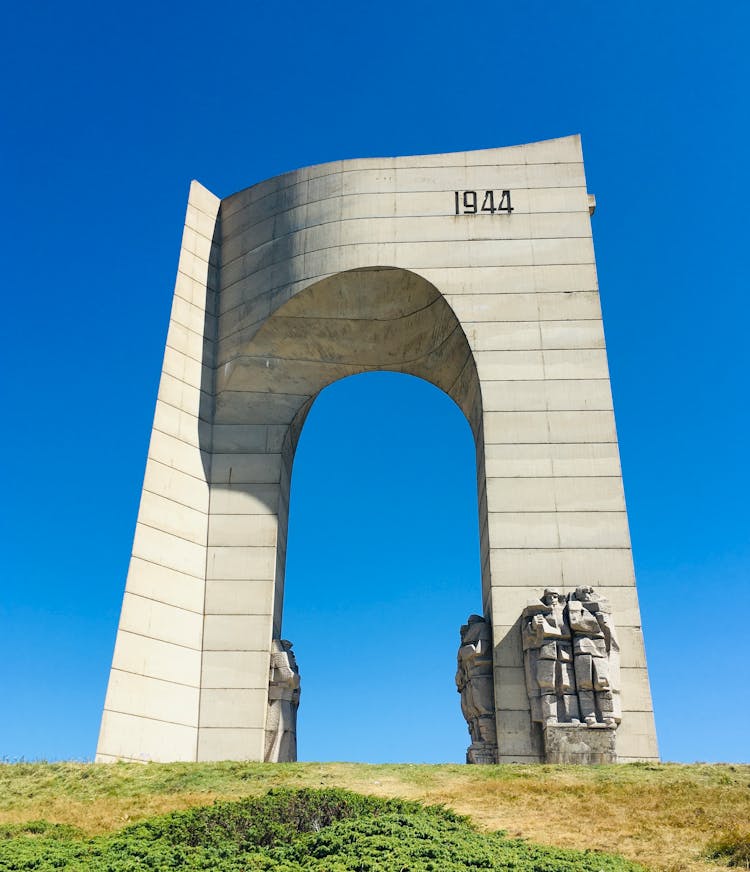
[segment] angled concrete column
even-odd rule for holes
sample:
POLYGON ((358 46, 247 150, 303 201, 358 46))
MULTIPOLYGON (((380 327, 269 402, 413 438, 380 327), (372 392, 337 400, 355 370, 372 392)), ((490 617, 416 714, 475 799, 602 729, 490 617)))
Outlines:
POLYGON ((210 434, 213 411, 213 356, 218 254, 216 238, 220 200, 194 181, 190 193, 139 513, 97 751, 97 760, 195 760, 198 746, 209 513, 210 434))
POLYGON ((592 583, 611 601, 621 633, 623 720, 616 739, 619 760, 658 758, 622 485, 591 234, 590 205, 578 136, 521 146, 455 154, 339 162, 303 169, 260 183, 220 201, 193 183, 144 488, 97 759, 262 759, 272 639, 281 637, 290 484, 297 441, 310 407, 323 387, 348 375, 375 370, 406 372, 433 382, 456 401, 471 425, 476 444, 482 584, 476 598, 493 629, 498 746, 500 762, 542 760, 539 728, 532 724, 524 684, 519 619, 526 602, 552 584, 566 591, 592 583))

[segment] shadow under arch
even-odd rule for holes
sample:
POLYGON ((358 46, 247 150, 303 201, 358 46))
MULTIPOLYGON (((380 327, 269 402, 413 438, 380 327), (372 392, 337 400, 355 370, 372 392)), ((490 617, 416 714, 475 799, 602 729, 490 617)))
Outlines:
MULTIPOLYGON (((439 290, 420 275, 402 268, 380 267, 343 271, 314 283, 283 304, 259 324, 251 339, 232 349, 231 338, 219 339, 219 359, 225 361, 216 371, 214 427, 261 424, 282 432, 280 482, 276 509, 278 516, 277 556, 273 604, 273 633, 277 638, 281 632, 291 474, 299 436, 313 402, 322 389, 341 378, 366 372, 387 370, 416 376, 438 387, 454 400, 469 422, 476 446, 483 609, 489 617, 490 591, 487 517, 484 476, 481 391, 474 358, 459 320, 439 290)), ((254 494, 262 501, 264 490, 257 487, 254 494)))

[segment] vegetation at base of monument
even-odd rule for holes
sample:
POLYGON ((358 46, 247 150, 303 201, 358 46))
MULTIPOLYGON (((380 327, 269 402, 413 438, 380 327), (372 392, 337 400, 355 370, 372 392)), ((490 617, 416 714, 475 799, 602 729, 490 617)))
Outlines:
POLYGON ((750 869, 750 829, 745 828, 744 830, 737 829, 724 833, 708 844, 706 852, 710 859, 721 861, 731 868, 750 869))
MULTIPOLYGON (((745 834, 750 816, 750 766, 737 764, 666 764, 646 763, 585 767, 530 764, 493 766, 323 763, 271 764, 231 762, 209 763, 0 763, 0 827, 17 826, 30 828, 16 832, 27 840, 53 838, 53 824, 80 828, 80 840, 107 836, 146 819, 207 804, 263 795, 272 787, 344 788, 362 794, 409 799, 447 806, 470 818, 481 831, 507 830, 509 836, 548 846, 581 849, 589 848, 618 854, 659 872, 717 872, 732 860, 728 851, 708 860, 707 849, 728 833, 745 834)), ((735 868, 744 868, 737 858, 735 868)))
POLYGON ((426 806, 415 802, 366 796, 338 789, 281 789, 257 797, 200 807, 142 821, 113 834, 86 839, 72 827, 39 821, 3 827, 0 842, 0 870, 90 870, 94 872, 129 872, 136 869, 174 869, 237 872, 248 869, 311 872, 391 872, 467 872, 471 870, 516 870, 520 872, 635 872, 643 868, 617 857, 597 853, 545 848, 496 833, 481 833, 465 818, 439 806, 426 806))

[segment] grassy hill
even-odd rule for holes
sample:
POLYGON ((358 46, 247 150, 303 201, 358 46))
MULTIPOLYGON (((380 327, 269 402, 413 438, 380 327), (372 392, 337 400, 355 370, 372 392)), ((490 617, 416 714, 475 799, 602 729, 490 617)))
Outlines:
POLYGON ((139 764, 17 763, 0 765, 0 824, 11 825, 38 821, 75 826, 87 836, 105 836, 146 818, 226 800, 259 796, 276 787, 340 788, 381 797, 397 797, 444 805, 469 818, 483 831, 497 830, 544 845, 611 852, 663 872, 714 870, 731 859, 733 845, 738 868, 748 868, 741 858, 750 843, 750 765, 715 765, 639 764, 593 767, 546 766, 374 765, 334 763, 264 764, 230 763, 204 764, 139 764), (709 861, 708 849, 724 843, 729 854, 709 861))

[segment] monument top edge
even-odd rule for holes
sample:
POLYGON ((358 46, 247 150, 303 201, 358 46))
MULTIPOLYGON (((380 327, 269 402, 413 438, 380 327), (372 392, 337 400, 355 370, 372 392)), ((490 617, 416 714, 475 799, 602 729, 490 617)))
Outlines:
MULTIPOLYGON (((464 151, 385 157, 351 158, 311 165, 293 170, 262 180, 220 199, 223 204, 228 205, 234 200, 260 188, 277 189, 334 173, 378 169, 426 169, 505 164, 512 165, 542 163, 581 163, 583 159, 580 133, 528 143, 464 151)), ((193 183, 206 190, 202 184, 195 179, 193 183)))

